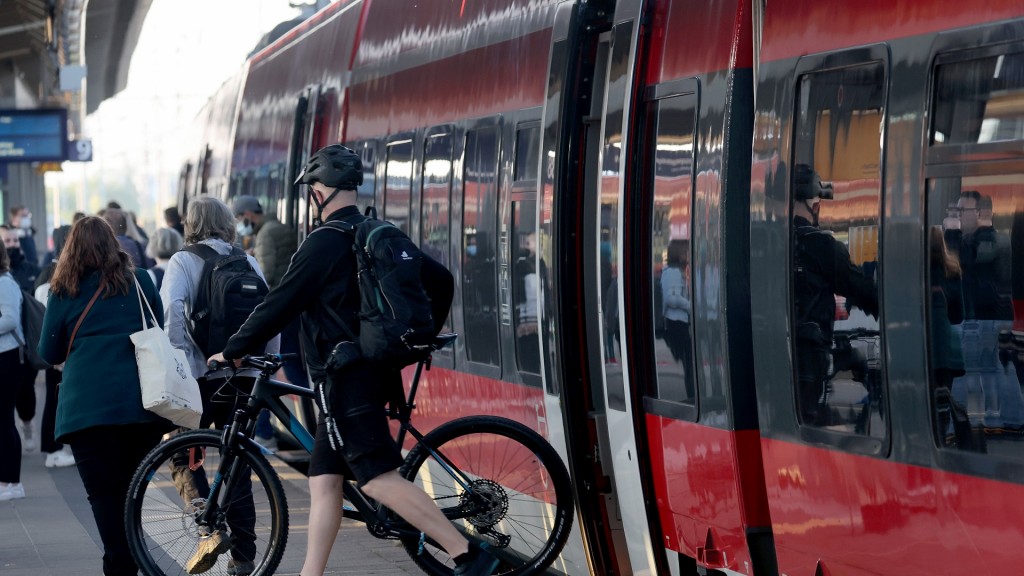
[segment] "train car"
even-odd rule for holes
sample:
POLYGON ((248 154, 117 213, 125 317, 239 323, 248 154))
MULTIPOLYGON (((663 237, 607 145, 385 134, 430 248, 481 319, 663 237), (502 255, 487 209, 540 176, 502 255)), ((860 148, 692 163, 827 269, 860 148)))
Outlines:
POLYGON ((462 335, 455 349, 438 355, 418 397, 417 424, 426 429, 458 416, 488 412, 514 418, 544 435, 565 460, 573 478, 578 513, 572 538, 553 570, 565 574, 738 574, 753 575, 928 574, 975 569, 1011 574, 1024 546, 1024 530, 1017 526, 1024 480, 1024 253, 1024 164, 1024 9, 1008 0, 973 8, 944 0, 881 3, 658 0, 422 2, 353 0, 333 3, 251 58, 199 117, 202 157, 183 168, 182 203, 196 193, 255 196, 302 239, 311 220, 305 191, 290 184, 312 150, 340 141, 360 153, 365 167, 359 205, 372 205, 454 273, 457 293, 447 327, 462 335), (809 231, 841 264, 846 284, 813 276, 804 247, 809 231), (804 318, 810 296, 825 321, 804 318))
POLYGON ((787 575, 1009 573, 1020 571, 1024 533, 1016 520, 1024 513, 1024 410, 1019 339, 1020 310, 1012 307, 1021 292, 1021 222, 1024 199, 1021 148, 1024 137, 1024 9, 1019 2, 992 2, 983 7, 958 2, 784 2, 768 2, 760 14, 751 214, 751 263, 754 354, 766 486, 780 573, 787 575), (845 287, 838 288, 826 366, 816 370, 799 305, 807 280, 794 221, 805 203, 794 172, 808 166, 832 185, 832 199, 819 199, 818 225, 846 247, 848 262, 877 290, 872 303, 845 287))

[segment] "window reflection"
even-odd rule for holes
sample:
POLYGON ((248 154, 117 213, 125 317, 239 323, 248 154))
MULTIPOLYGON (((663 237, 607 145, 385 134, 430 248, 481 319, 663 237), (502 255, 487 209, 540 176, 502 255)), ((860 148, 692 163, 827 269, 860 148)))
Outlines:
POLYGON ((463 229, 463 302, 466 336, 464 340, 469 360, 497 366, 499 362, 498 325, 496 245, 498 131, 496 127, 467 132, 464 164, 463 229))
POLYGON ((936 90, 932 140, 933 144, 960 144, 983 143, 1016 140, 1024 140, 1024 53, 1017 52, 937 66, 936 79, 936 90))
POLYGON ((692 318, 692 283, 690 269, 690 241, 691 225, 693 149, 695 125, 696 97, 691 94, 658 100, 654 104, 656 112, 653 116, 653 150, 649 151, 652 170, 648 181, 652 192, 651 230, 652 256, 652 294, 656 382, 651 394, 658 399, 689 403, 695 402, 692 318))
POLYGON ((788 171, 792 201, 792 242, 793 338, 798 415, 802 424, 880 438, 885 436, 885 410, 877 287, 880 215, 880 133, 884 120, 884 68, 880 62, 806 75, 799 80, 794 165, 788 171))
POLYGON ((412 143, 408 141, 388 145, 385 182, 384 218, 391 222, 405 233, 410 234, 410 216, 412 165, 412 143))
POLYGON ((514 323, 518 366, 521 371, 540 374, 540 342, 538 334, 540 306, 540 281, 547 276, 546 265, 537 259, 536 212, 536 201, 516 201, 512 207, 512 253, 514 258, 512 287, 514 302, 514 323))
POLYGON ((929 250, 931 395, 935 441, 942 447, 1024 459, 1019 443, 1024 436, 1024 258, 1024 174, 935 179, 929 182, 929 250))
MULTIPOLYGON (((450 194, 452 175, 452 153, 453 143, 451 134, 441 134, 427 138, 425 142, 422 183, 421 228, 420 248, 425 253, 446 267, 450 267, 449 251, 450 205, 450 194)), ((451 315, 445 321, 444 332, 453 331, 451 315)))

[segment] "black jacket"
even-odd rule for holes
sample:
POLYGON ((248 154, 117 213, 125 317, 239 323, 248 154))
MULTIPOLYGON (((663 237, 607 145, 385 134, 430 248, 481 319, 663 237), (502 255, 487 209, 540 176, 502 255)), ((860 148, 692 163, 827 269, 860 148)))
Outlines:
MULTIPOLYGON (((321 227, 312 232, 298 248, 279 284, 273 287, 262 304, 257 307, 236 334, 230 338, 223 352, 226 359, 235 359, 245 355, 262 353, 264 343, 283 330, 293 318, 301 314, 301 335, 306 364, 314 381, 322 380, 324 376, 323 362, 335 344, 347 338, 345 329, 332 319, 334 315, 327 312, 327 306, 337 312, 341 320, 347 321, 350 333, 358 333, 357 317, 360 302, 352 235, 321 227)), ((347 206, 328 215, 327 221, 353 219, 356 223, 362 218, 357 206, 347 206)))
POLYGON ((795 253, 796 265, 795 287, 797 320, 797 338, 822 347, 830 347, 833 333, 833 321, 835 317, 835 294, 845 296, 848 302, 877 318, 878 312, 877 289, 874 282, 864 274, 861 268, 852 264, 849 252, 845 245, 826 232, 822 231, 801 216, 794 219, 796 249, 795 253))

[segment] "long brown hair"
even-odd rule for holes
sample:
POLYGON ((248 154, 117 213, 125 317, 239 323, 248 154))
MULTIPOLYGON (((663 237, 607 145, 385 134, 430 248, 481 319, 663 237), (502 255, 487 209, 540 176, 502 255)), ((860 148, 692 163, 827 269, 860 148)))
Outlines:
POLYGON ((119 293, 128 295, 132 282, 134 267, 130 257, 120 246, 109 224, 100 217, 88 216, 74 223, 72 227, 51 280, 50 290, 57 295, 65 295, 73 298, 78 295, 81 284, 89 274, 99 271, 101 277, 101 283, 104 287, 104 297, 119 293))
POLYGON ((951 252, 945 242, 943 230, 940 226, 932 226, 930 230, 930 258, 932 265, 942 265, 946 279, 960 278, 961 274, 961 268, 957 256, 951 252))

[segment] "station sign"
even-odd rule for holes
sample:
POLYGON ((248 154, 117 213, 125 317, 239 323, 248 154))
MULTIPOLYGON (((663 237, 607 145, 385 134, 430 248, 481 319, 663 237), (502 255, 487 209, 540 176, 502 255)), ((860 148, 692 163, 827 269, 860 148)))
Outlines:
POLYGON ((80 139, 67 141, 67 149, 66 160, 74 162, 88 162, 92 161, 93 151, 92 143, 90 139, 80 139))
POLYGON ((22 109, 18 110, 0 110, 0 162, 59 162, 66 159, 67 125, 67 111, 63 109, 22 109))

